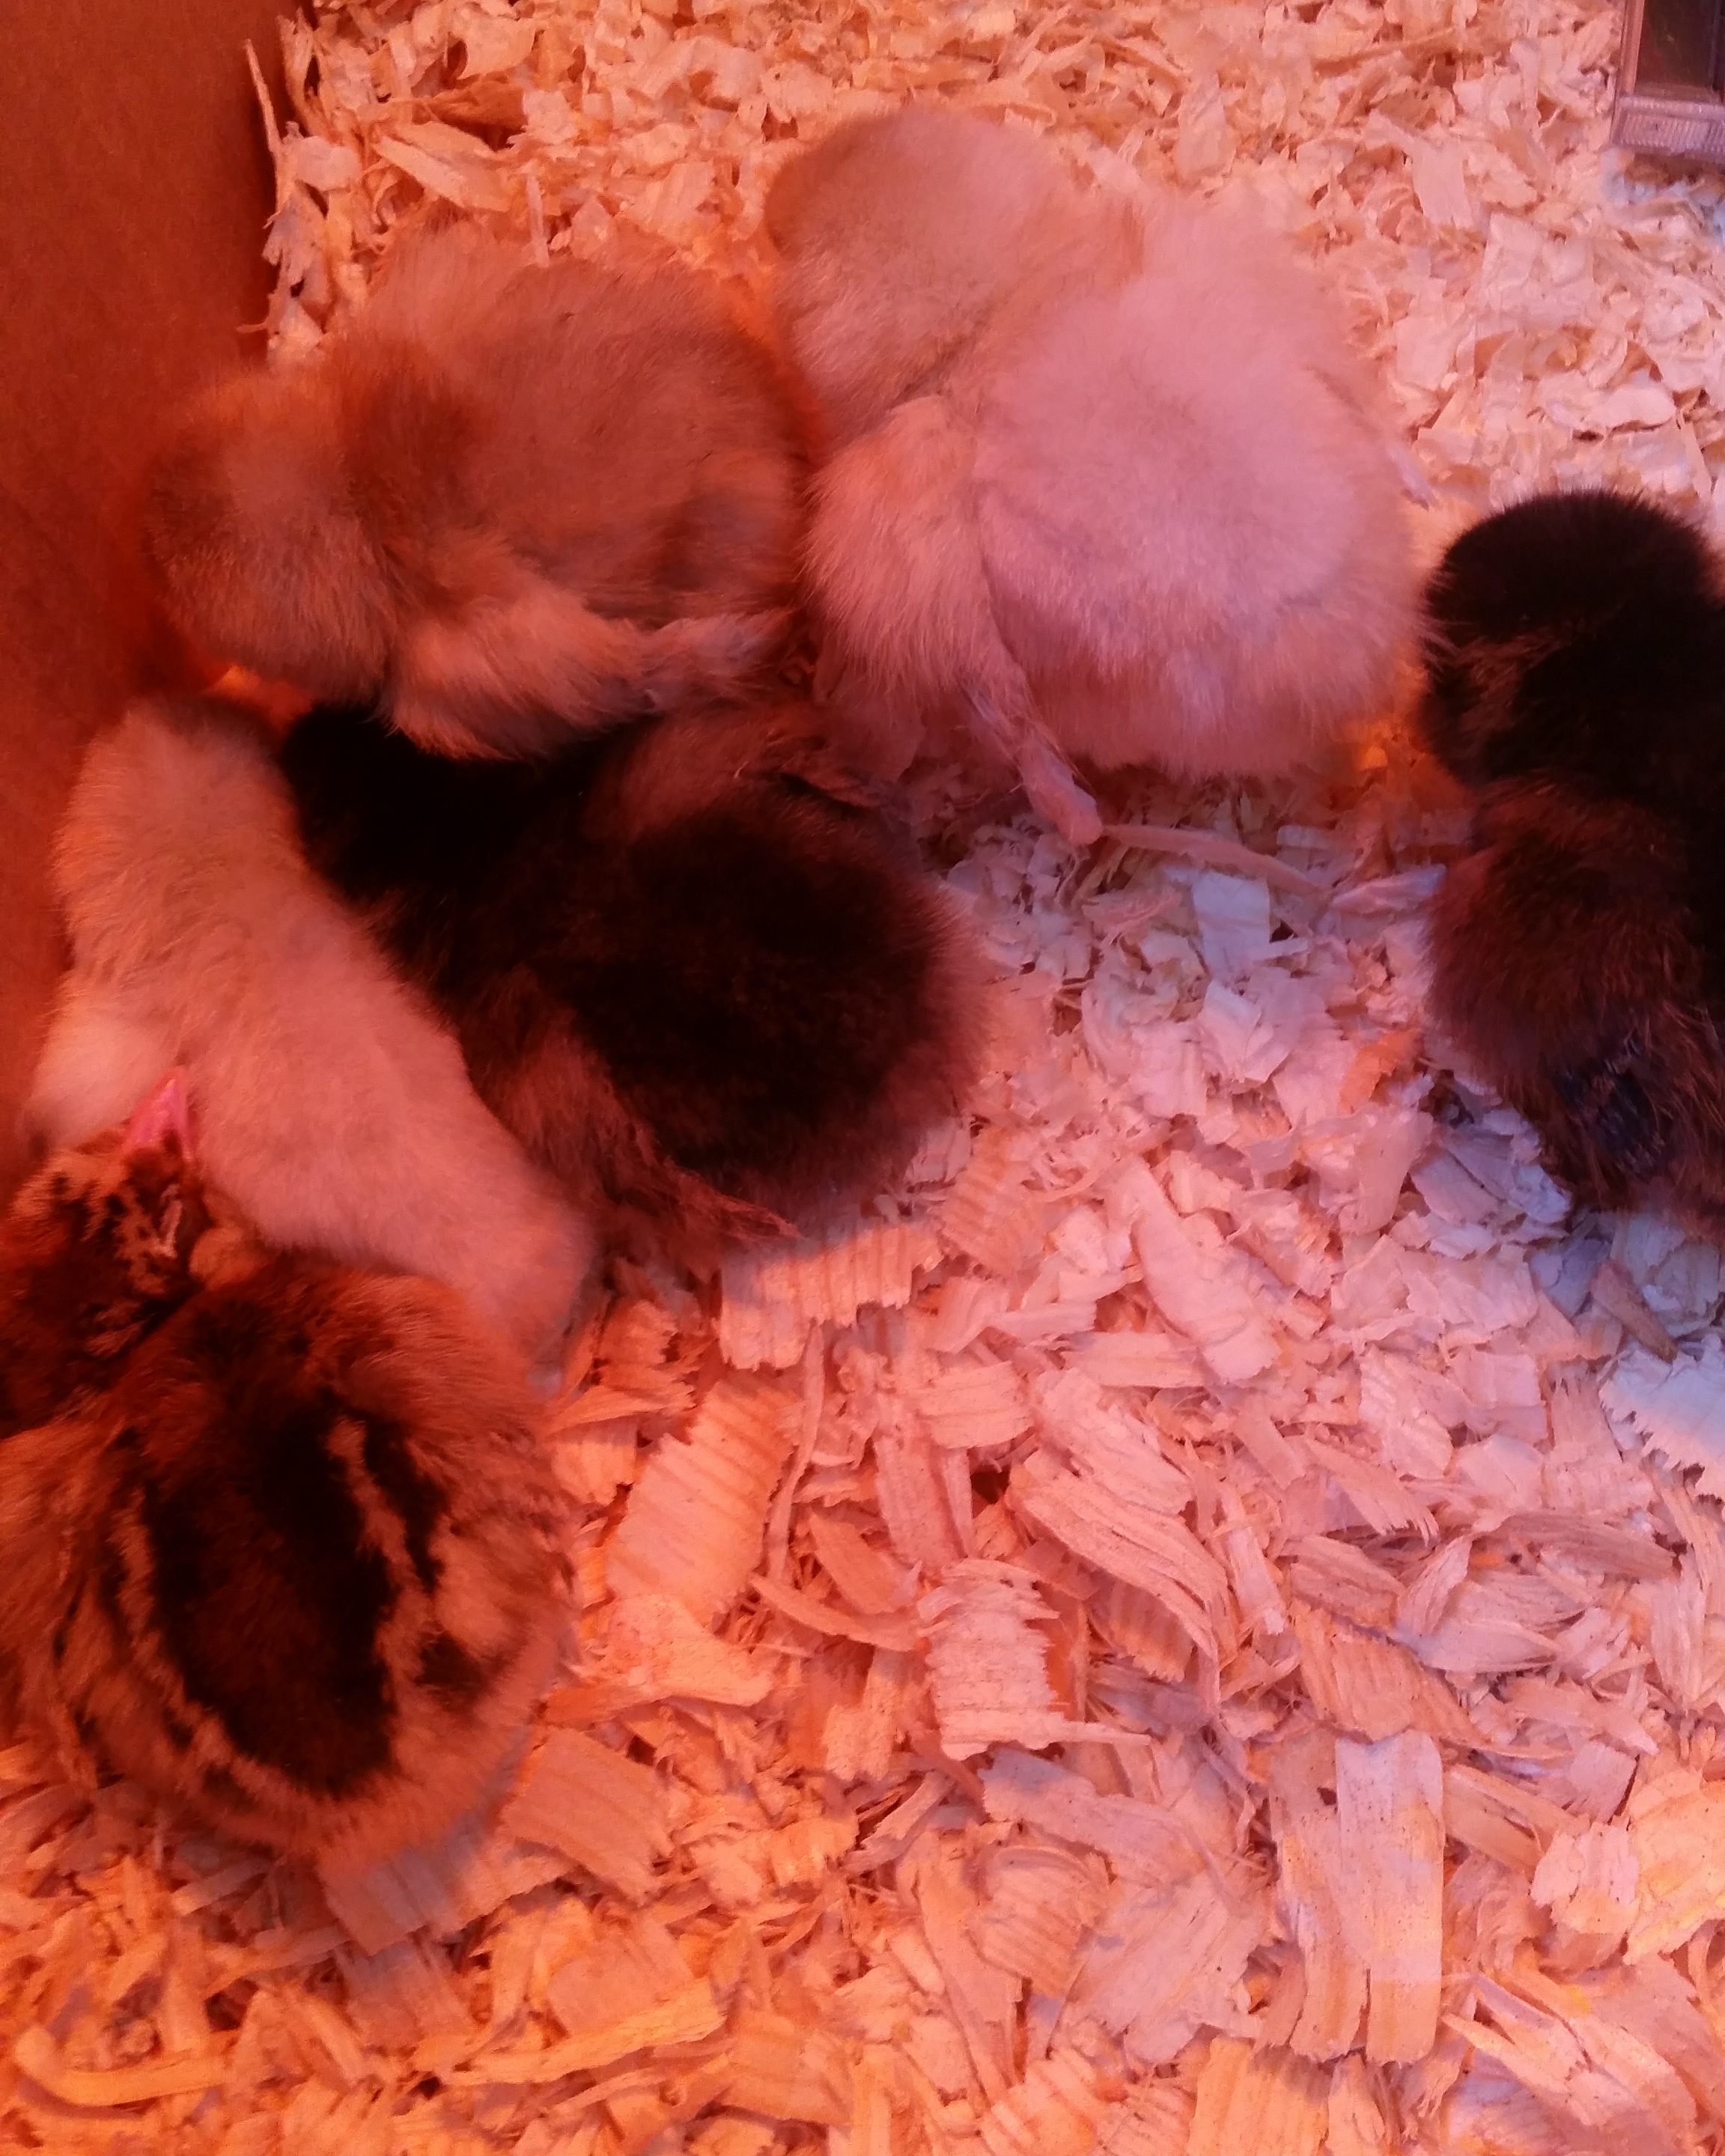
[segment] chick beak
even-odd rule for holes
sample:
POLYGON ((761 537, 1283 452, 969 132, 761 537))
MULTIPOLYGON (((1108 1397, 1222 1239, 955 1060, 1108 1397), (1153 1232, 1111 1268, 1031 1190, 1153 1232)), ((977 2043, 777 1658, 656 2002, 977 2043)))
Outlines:
POLYGON ((162 1145, 173 1139, 184 1158, 192 1159, 193 1152, 191 1109, 184 1071, 170 1070, 137 1107, 124 1128, 121 1150, 129 1152, 162 1145))

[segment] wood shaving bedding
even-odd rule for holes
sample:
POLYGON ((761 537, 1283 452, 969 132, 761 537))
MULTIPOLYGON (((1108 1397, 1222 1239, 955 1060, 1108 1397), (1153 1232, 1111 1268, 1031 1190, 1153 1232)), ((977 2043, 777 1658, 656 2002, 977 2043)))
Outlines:
MULTIPOLYGON (((1725 2143, 1725 1364, 1717 1252, 1659 1220, 1568 1219, 1528 1133, 1425 1032, 1420 912, 1461 834, 1460 808, 1389 716, 1353 762, 1277 788, 1147 789, 1086 862, 1028 821, 983 825, 950 875, 1003 978, 1000 1050, 968 1122, 932 1134, 901 1188, 808 1245, 733 1257, 713 1291, 634 1272, 573 1352, 550 1440, 572 1496, 581 1647, 538 1720, 503 1812, 357 1878, 265 1864, 110 1786, 90 1799, 44 1781, 28 1748, 0 1753, 0 2138, 8 2146, 240 2155, 520 2156, 1333 2156, 1715 2149, 1725 2143)), ((1043 129, 1103 187, 1131 167, 1207 194, 1242 193, 1341 280, 1406 429, 1428 543, 1538 483, 1620 482, 1715 511, 1725 439, 1725 181, 1640 166, 1605 146, 1616 10, 1572 0, 1307 0, 1298 6, 705 0, 328 0, 284 32, 291 111, 277 125, 273 348, 296 356, 363 294, 395 223, 430 198, 512 222, 535 256, 646 234, 759 290, 763 187, 799 139, 920 90, 1043 129)))

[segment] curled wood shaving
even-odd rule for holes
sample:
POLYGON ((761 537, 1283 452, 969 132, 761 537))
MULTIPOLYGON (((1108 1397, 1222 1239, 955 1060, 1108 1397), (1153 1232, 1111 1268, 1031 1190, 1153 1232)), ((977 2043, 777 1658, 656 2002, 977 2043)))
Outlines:
POLYGON ((47 2029, 33 2025, 20 2032, 11 2048, 13 2062, 34 2082, 64 2102, 82 2109, 136 2103, 196 2092, 220 2085, 227 2077, 228 2060, 223 2053, 105 2070, 86 2070, 69 2065, 47 2029))
POLYGON ((503 1825, 511 1835, 557 1848, 631 1901, 645 1897, 655 1886, 655 1861, 670 1853, 665 1793, 651 1770, 572 1729, 550 1730, 505 1810, 503 1825))
POLYGON ((661 1438, 639 1474, 607 1553, 607 1580, 614 1594, 673 1594, 706 1624, 734 1603, 758 1561, 768 1503, 794 1440, 794 1399, 773 1385, 749 1377, 726 1375, 711 1389, 685 1429, 661 1438))
POLYGON ((734 1369, 788 1368, 801 1358, 811 1322, 850 1326, 861 1306, 901 1307, 909 1301, 916 1277, 938 1258, 938 1242, 931 1231, 920 1226, 876 1221, 835 1224, 819 1237, 784 1247, 771 1246, 728 1253, 722 1265, 718 1337, 721 1352, 734 1369))

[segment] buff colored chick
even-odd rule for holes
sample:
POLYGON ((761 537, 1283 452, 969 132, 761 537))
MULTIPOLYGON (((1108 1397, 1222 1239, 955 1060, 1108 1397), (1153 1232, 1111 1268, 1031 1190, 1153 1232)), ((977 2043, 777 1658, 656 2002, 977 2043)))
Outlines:
POLYGON ((537 268, 517 243, 470 224, 424 225, 399 239, 365 304, 307 363, 225 384, 188 414, 157 462, 148 502, 145 548, 177 625, 208 653, 324 699, 382 701, 396 725, 427 745, 458 756, 530 753, 638 706, 735 684, 774 650, 788 625, 806 477, 802 433, 774 361, 701 275, 670 261, 599 266, 565 256, 537 268))

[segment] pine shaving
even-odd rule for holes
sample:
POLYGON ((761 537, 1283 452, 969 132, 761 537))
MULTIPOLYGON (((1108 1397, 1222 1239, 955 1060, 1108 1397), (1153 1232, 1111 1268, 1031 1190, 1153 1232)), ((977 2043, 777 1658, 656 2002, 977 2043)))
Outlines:
POLYGON ((553 1729, 548 1732, 503 1815, 503 1829, 525 1841, 544 1844, 562 1851, 631 1900, 644 1899, 655 1887, 655 1861, 670 1854, 665 1794, 653 1772, 576 1730, 553 1729))
POLYGON ((726 1375, 712 1388, 684 1430, 669 1432, 658 1442, 640 1473, 607 1552, 607 1582, 614 1595, 671 1594, 706 1625, 735 1602, 758 1562, 769 1500, 793 1445, 794 1399, 768 1383, 747 1377, 726 1375))
POLYGON ((1232 2156, 1250 2147, 1256 2156, 1319 2156, 1327 2135, 1328 2082, 1322 2071, 1283 2051, 1254 2050, 1246 2043, 1221 2040, 1212 2046, 1198 2082, 1196 2107, 1187 2156, 1232 2156))
POLYGON ((1019 1740, 1039 1745, 1083 1738, 1130 1742, 1129 1734, 1110 1723, 1084 1724, 1055 1712, 1045 1639, 1031 1628, 1049 1615, 1031 1576, 1019 1568, 983 1559, 968 1559, 948 1568, 944 1585, 923 1599, 919 1613, 929 1632, 928 1681, 943 1751, 949 1758, 963 1759, 995 1743, 1019 1740))
POLYGON ((228 2061, 223 2055, 177 2060, 105 2071, 91 2071, 67 2065, 48 2030, 35 2025, 22 2031, 13 2045, 11 2056, 15 2064, 34 2082, 66 2103, 85 2109, 136 2103, 195 2092, 219 2085, 226 2079, 228 2061))
POLYGON ((718 1342, 726 1362, 737 1369, 788 1368, 802 1356, 811 1322, 850 1326, 862 1306, 901 1308, 910 1299, 916 1275, 936 1261, 940 1250, 933 1234, 919 1226, 877 1221, 833 1226, 818 1238, 795 1244, 731 1252, 722 1263, 718 1342))
POLYGON ((848 2126, 851 2115, 848 2064, 843 2047, 824 2032, 803 2025, 784 2015, 747 2012, 738 2018, 730 2052, 731 2071, 726 2093, 728 2102, 774 2119, 835 2126, 848 2126))
POLYGON ((558 2082, 572 2074, 607 2066, 621 2058, 658 2046, 675 2046, 711 2035, 724 2020, 707 1981, 700 1979, 686 1984, 667 2000, 619 2018, 595 2033, 575 2037, 538 2052, 494 2056, 486 2061, 486 2079, 532 2083, 558 2082))
POLYGON ((1022 2080, 992 2106, 980 2124, 980 2138, 990 2156, 1087 2156, 1107 2110, 1098 2087, 1095 2070, 1080 2053, 1063 2051, 1033 2062, 1022 2080))
POLYGON ((1411 1732, 1367 1746, 1343 1739, 1336 1751, 1337 1810, 1342 1866, 1363 1942, 1369 1989, 1365 2051, 1369 2062, 1413 2062, 1425 2056, 1435 2042, 1440 1990, 1444 1835, 1442 1765, 1437 1748, 1430 1738, 1411 1732))
POLYGON ((773 1674, 741 1646, 711 1635, 691 1614, 684 1604, 670 1595, 622 1596, 610 1605, 601 1657, 579 1683, 562 1689, 547 1706, 547 1720, 585 1723, 605 1722, 620 1710, 657 1700, 679 1698, 741 1707, 757 1705, 774 1688, 773 1674))

